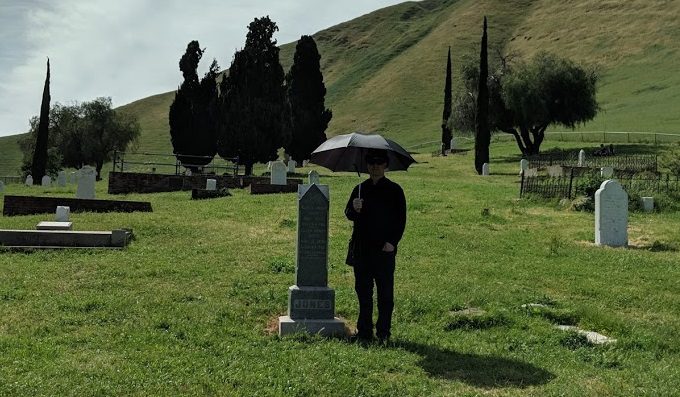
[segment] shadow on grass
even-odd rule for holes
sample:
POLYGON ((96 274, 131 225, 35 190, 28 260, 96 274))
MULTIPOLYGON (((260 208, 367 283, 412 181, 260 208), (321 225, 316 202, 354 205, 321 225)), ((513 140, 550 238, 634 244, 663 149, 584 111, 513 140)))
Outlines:
POLYGON ((432 377, 461 381, 475 387, 489 388, 510 387, 525 387, 546 384, 555 377, 552 373, 528 363, 516 360, 493 356, 489 356, 461 353, 428 345, 405 341, 394 341, 394 346, 422 356, 419 365, 432 377))

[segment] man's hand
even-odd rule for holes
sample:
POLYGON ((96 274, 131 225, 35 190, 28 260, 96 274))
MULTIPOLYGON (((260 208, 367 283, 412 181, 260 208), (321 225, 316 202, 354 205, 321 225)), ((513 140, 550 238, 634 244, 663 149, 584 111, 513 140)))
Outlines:
POLYGON ((391 243, 387 242, 386 241, 382 249, 383 252, 394 252, 395 248, 391 243))
POLYGON ((356 212, 360 213, 362 208, 363 203, 363 199, 357 198, 356 197, 353 201, 353 207, 356 212))

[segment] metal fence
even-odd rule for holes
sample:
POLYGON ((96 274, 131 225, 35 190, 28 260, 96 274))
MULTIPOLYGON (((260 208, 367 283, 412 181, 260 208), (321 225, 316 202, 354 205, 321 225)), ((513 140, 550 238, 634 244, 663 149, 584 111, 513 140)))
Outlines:
MULTIPOLYGON (((520 187, 520 197, 530 194, 546 198, 572 198, 579 195, 592 196, 606 178, 602 177, 598 174, 587 174, 579 175, 572 170, 569 176, 560 177, 540 176, 525 177, 522 173, 520 187)), ((624 172, 613 176, 629 194, 652 193, 680 193, 680 179, 679 175, 663 174, 655 174, 631 175, 624 172)))
POLYGON ((21 176, 0 176, 0 181, 1 181, 5 184, 20 184, 23 182, 21 176))
POLYGON ((114 152, 112 165, 114 172, 140 172, 149 173, 172 174, 178 175, 186 173, 188 169, 203 174, 229 174, 238 175, 239 171, 238 157, 225 159, 215 156, 201 156, 176 154, 136 152, 132 153, 119 152, 114 152), (197 164, 188 163, 186 157, 190 160, 197 161, 197 164), (186 158, 184 162, 178 160, 183 157, 186 158), (200 164, 206 162, 208 164, 200 164))
POLYGON ((558 152, 550 152, 534 155, 527 158, 530 168, 539 168, 556 165, 560 165, 566 167, 576 167, 597 168, 609 166, 619 170, 640 171, 657 171, 658 167, 658 158, 656 154, 622 155, 618 155, 596 156, 591 153, 586 154, 585 160, 583 164, 579 164, 578 157, 578 151, 562 151, 558 152))

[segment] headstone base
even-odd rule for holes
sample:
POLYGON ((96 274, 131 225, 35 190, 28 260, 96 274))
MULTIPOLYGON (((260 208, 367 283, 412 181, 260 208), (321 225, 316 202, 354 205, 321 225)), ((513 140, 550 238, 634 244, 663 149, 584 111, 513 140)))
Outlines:
POLYGON ((311 334, 318 334, 322 336, 347 336, 347 332, 343 321, 336 317, 332 319, 292 319, 288 316, 279 316, 279 336, 282 336, 299 332, 303 332, 311 334))
POLYGON ((39 230, 72 230, 72 222, 63 222, 57 221, 53 222, 47 221, 42 221, 37 224, 36 229, 39 230))
POLYGON ((293 285, 289 287, 288 312, 289 317, 296 319, 330 319, 334 318, 335 310, 334 304, 335 300, 335 293, 333 289, 326 287, 310 287, 293 285))

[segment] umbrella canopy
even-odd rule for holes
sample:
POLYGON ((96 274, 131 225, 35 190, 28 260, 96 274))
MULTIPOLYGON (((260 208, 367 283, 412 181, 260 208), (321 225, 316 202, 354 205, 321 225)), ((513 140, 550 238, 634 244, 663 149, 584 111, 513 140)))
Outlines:
POLYGON ((352 134, 339 135, 327 140, 318 147, 312 152, 310 162, 315 164, 320 165, 333 171, 346 171, 351 172, 355 171, 359 172, 368 173, 365 157, 366 152, 370 149, 381 149, 386 151, 389 159, 388 170, 406 170, 411 164, 416 162, 405 149, 395 142, 376 134, 369 135, 360 133, 350 133, 352 134))

